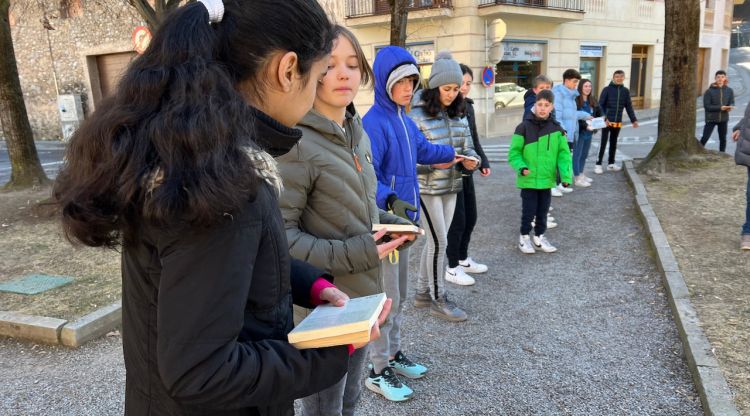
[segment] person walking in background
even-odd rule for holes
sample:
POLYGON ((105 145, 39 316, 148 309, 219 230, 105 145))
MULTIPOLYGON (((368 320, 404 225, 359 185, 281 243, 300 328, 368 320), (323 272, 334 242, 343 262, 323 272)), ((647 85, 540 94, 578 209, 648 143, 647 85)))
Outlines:
MULTIPOLYGON (((294 400, 335 385, 346 373, 352 346, 297 350, 286 338, 293 326, 292 303, 307 307, 326 302, 342 307, 348 297, 330 284, 331 276, 303 262, 291 260, 277 200, 282 185, 274 157, 287 153, 301 137, 300 131, 292 128, 311 108, 319 80, 327 69, 334 29, 317 0, 282 2, 266 0, 222 2, 204 0, 185 5, 168 14, 155 33, 149 48, 128 66, 114 94, 105 100, 74 134, 68 146, 65 162, 54 186, 54 197, 60 207, 63 229, 69 239, 89 246, 122 248, 122 339, 125 369, 124 415, 291 415, 294 400), (295 31, 285 29, 293 23, 295 31)), ((387 300, 381 320, 389 311, 387 300)), ((377 325, 371 334, 377 339, 377 325)))
POLYGON ((747 105, 744 116, 733 129, 732 139, 737 143, 735 154, 735 160, 736 164, 746 166, 747 168, 748 178, 746 194, 746 205, 745 222, 742 227, 741 231, 740 250, 750 250, 750 124, 747 123, 750 118, 750 106, 747 105))
POLYGON ((622 125, 623 110, 626 110, 633 127, 638 129, 638 122, 632 106, 632 102, 629 90, 623 85, 625 77, 625 73, 621 69, 614 72, 612 82, 602 90, 599 100, 599 105, 604 116, 608 127, 602 130, 601 145, 599 149, 598 157, 595 168, 595 174, 603 174, 602 162, 607 145, 609 140, 609 149, 607 171, 620 171, 621 167, 615 164, 615 158, 617 147, 617 141, 622 125))
MULTIPOLYGON (((285 225, 290 254, 295 258, 307 261, 333 275, 338 288, 352 298, 385 292, 380 275, 380 261, 413 236, 390 235, 393 239, 388 242, 378 242, 385 234, 384 230, 373 235, 371 231, 373 224, 382 223, 405 224, 410 225, 410 221, 378 209, 375 200, 377 178, 373 169, 370 142, 352 103, 361 85, 368 84, 373 77, 372 71, 357 40, 351 32, 340 26, 335 26, 334 46, 326 74, 318 85, 313 109, 296 125, 302 132, 302 138, 288 153, 277 158, 284 186, 280 199, 280 205, 285 225)), ((302 416, 352 416, 361 393, 363 375, 368 349, 362 348, 355 351, 350 357, 347 375, 331 387, 301 399, 302 416)))
MULTIPOLYGON (((412 119, 405 114, 405 108, 409 106, 419 81, 419 71, 416 61, 407 50, 394 46, 388 46, 381 49, 376 56, 373 66, 375 77, 375 103, 363 118, 363 125, 372 143, 372 163, 378 180, 376 198, 378 207, 392 211, 396 215, 415 223, 420 219, 418 208, 420 191, 417 179, 417 165, 445 164, 448 168, 458 161, 452 146, 431 144, 422 134, 412 119)), ((406 300, 410 249, 406 248, 399 251, 393 259, 384 259, 381 268, 386 295, 393 300, 392 311, 382 328, 381 339, 374 341, 370 348, 370 356, 373 366, 365 382, 367 388, 391 401, 402 401, 410 399, 413 394, 412 389, 402 382, 398 375, 413 378, 423 377, 427 370, 424 366, 413 363, 401 353, 401 324, 403 317, 403 305, 406 300)))
MULTIPOLYGON (((430 307, 430 315, 454 322, 467 320, 467 314, 450 300, 445 287, 445 281, 460 285, 474 285, 474 278, 456 269, 450 274, 443 269, 448 232, 456 204, 457 193, 461 191, 463 182, 461 171, 452 166, 430 165, 420 165, 418 169, 420 192, 420 216, 427 235, 420 262, 415 307, 430 307), (430 302, 424 302, 429 296, 430 302)), ((446 50, 436 55, 426 89, 418 91, 412 101, 413 107, 410 116, 430 143, 452 146, 457 154, 472 157, 476 160, 462 159, 463 168, 470 171, 478 167, 479 158, 473 147, 470 129, 465 116, 465 102, 459 91, 464 79, 459 65, 446 50)))
MULTIPOLYGON (((588 158, 592 137, 595 132, 585 120, 579 120, 579 134, 573 150, 573 164, 574 182, 576 186, 583 187, 590 187, 593 180, 585 175, 584 171, 586 159, 588 158)), ((591 81, 587 79, 582 79, 578 86, 579 95, 576 100, 578 110, 588 113, 592 117, 601 117, 601 110, 596 99, 592 93, 593 85, 591 81)))
POLYGON ((552 245, 544 235, 547 228, 547 215, 551 200, 551 189, 555 183, 557 171, 559 171, 563 186, 569 186, 572 180, 571 161, 571 154, 561 126, 549 118, 556 99, 551 91, 541 91, 537 96, 534 113, 529 115, 516 129, 512 137, 508 158, 509 163, 517 175, 517 187, 521 189, 522 207, 522 216, 518 249, 525 254, 534 254, 537 249, 546 252, 554 252, 558 249, 552 245), (533 228, 534 236, 530 237, 533 219, 536 218, 533 228))
MULTIPOLYGON (((559 121, 565 132, 569 149, 573 149, 574 145, 577 140, 579 129, 579 120, 583 120, 592 118, 591 114, 584 111, 579 110, 575 99, 579 96, 578 85, 581 79, 580 73, 574 69, 567 69, 563 74, 563 83, 551 88, 555 97, 554 102, 554 106, 555 120, 559 121)), ((558 181, 557 189, 561 192, 566 193, 572 192, 572 187, 566 187, 562 185, 561 177, 558 181)))
MULTIPOLYGON (((473 177, 474 171, 463 170, 462 189, 457 195, 456 205, 452 221, 448 232, 446 253, 448 260, 448 268, 446 272, 446 279, 450 280, 459 273, 485 273, 488 269, 486 265, 474 261, 468 254, 469 245, 472 233, 477 221, 477 205, 473 177)), ((463 82, 461 86, 460 93, 464 100, 466 108, 465 112, 470 131, 474 149, 481 159, 479 170, 481 176, 486 177, 491 174, 490 164, 482 148, 477 131, 472 98, 468 98, 473 80, 473 72, 467 65, 460 64, 463 75, 463 82)))
POLYGON ((719 151, 725 152, 726 148, 726 141, 729 113, 734 107, 735 103, 733 90, 727 86, 726 71, 720 70, 715 73, 715 81, 705 92, 703 96, 703 101, 705 113, 705 123, 701 140, 700 141, 704 148, 713 133, 714 128, 718 126, 719 144, 719 151))
POLYGON ((523 119, 525 119, 527 115, 531 113, 534 106, 536 100, 536 96, 540 91, 552 89, 552 81, 545 75, 541 74, 536 76, 533 80, 532 89, 528 90, 524 95, 524 110, 523 119))

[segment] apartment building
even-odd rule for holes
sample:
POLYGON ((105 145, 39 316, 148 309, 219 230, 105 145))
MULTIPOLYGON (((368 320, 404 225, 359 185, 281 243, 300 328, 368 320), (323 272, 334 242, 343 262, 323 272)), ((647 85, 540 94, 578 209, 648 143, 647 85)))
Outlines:
MULTIPOLYGON (((479 134, 492 136, 510 133, 520 119, 524 94, 537 74, 546 74, 555 82, 561 81, 563 70, 570 68, 578 68, 584 77, 592 80, 597 92, 607 84, 616 69, 626 71, 626 85, 630 87, 635 108, 651 108, 659 105, 661 91, 665 9, 663 0, 412 0, 409 16, 407 46, 420 64, 422 74, 428 76, 436 52, 445 49, 451 50, 456 59, 472 67, 475 73, 475 84, 471 97, 475 99, 479 134), (495 70, 494 84, 486 87, 481 83, 482 69, 489 66, 495 70)), ((358 36, 369 58, 373 59, 378 49, 388 43, 389 35, 388 5, 386 0, 338 0, 335 8, 338 21, 346 25, 358 36)), ((701 39, 701 86, 707 76, 727 64, 730 27, 725 25, 725 20, 731 23, 731 0, 707 0, 702 5, 704 34, 701 39)), ((372 94, 361 93, 357 103, 362 112, 372 103, 372 94)))

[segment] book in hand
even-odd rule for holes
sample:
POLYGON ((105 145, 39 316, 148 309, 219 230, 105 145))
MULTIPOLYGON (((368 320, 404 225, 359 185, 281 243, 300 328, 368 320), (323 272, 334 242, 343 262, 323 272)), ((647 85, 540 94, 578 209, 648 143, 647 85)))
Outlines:
POLYGON ((372 327, 377 321, 386 299, 385 293, 349 299, 343 307, 326 304, 318 306, 288 334, 288 342, 299 349, 318 348, 361 343, 370 341, 370 332, 372 327))
POLYGON ((605 121, 604 117, 598 117, 588 120, 586 120, 587 124, 589 124, 592 130, 593 129, 602 129, 607 127, 606 121, 605 121))
POLYGON ((424 235, 424 230, 414 225, 398 224, 373 224, 372 229, 373 232, 377 232, 385 228, 387 234, 395 233, 393 234, 409 234, 424 235))
POLYGON ((458 154, 460 155, 456 155, 460 158, 473 161, 478 163, 482 161, 478 158, 471 156, 466 155, 462 155, 458 154))

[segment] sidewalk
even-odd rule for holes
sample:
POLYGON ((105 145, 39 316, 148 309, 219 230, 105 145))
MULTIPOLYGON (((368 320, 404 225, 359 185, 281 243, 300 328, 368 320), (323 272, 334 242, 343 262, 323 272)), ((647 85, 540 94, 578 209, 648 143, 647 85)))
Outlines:
MULTIPOLYGON (((403 350, 411 357, 431 367, 428 377, 408 383, 416 392, 414 400, 404 403, 391 403, 365 389, 358 415, 431 415, 702 415, 699 400, 682 355, 682 348, 656 267, 650 256, 643 226, 635 217, 633 195, 622 173, 596 176, 593 187, 552 200, 560 226, 548 232, 549 239, 561 249, 559 253, 524 256, 516 249, 521 203, 508 166, 497 164, 490 178, 476 178, 480 217, 470 255, 490 266, 490 273, 477 277, 477 285, 468 288, 449 285, 450 296, 471 315, 469 321, 458 324, 443 322, 407 302, 403 350)), ((0 338, 0 414, 27 415, 122 415, 124 376, 120 338, 112 337, 92 342, 78 350, 21 343, 0 338)), ((421 242, 413 251, 411 267, 416 274, 421 242)), ((409 294, 413 297, 416 275, 412 275, 409 294)))

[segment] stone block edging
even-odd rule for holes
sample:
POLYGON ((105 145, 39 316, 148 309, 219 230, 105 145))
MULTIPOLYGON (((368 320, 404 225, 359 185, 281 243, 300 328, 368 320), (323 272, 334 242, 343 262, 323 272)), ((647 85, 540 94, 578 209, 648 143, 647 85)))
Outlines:
POLYGON ((659 221, 648 199, 644 185, 635 169, 632 161, 624 162, 625 173, 634 191, 637 209, 646 227, 651 244, 656 256, 657 265, 662 274, 663 282, 667 290, 669 301, 683 346, 690 371, 700 397, 705 414, 711 416, 740 416, 733 401, 733 395, 722 373, 718 362, 711 350, 711 345, 702 330, 696 312, 691 303, 688 290, 678 264, 659 221))
POLYGON ((74 321, 68 321, 61 319, 30 315, 9 311, 0 311, 0 336, 4 336, 27 340, 40 343, 64 345, 70 347, 78 347, 89 341, 102 336, 120 325, 121 321, 121 300, 99 309, 74 321))

